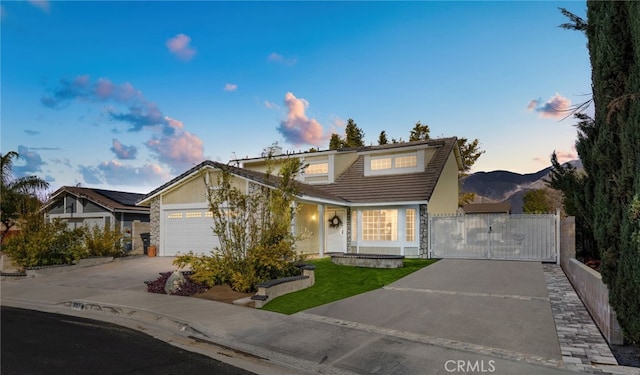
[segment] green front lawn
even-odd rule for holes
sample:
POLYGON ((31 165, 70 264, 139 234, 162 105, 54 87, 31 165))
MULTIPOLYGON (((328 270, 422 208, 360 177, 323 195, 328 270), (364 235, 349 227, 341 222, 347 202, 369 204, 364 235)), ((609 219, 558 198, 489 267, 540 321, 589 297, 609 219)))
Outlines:
POLYGON ((315 276, 315 286, 279 297, 267 304, 262 309, 287 314, 291 314, 321 305, 382 287, 435 262, 435 259, 404 259, 404 268, 387 269, 365 268, 337 265, 333 264, 330 257, 306 262, 316 265, 315 276))

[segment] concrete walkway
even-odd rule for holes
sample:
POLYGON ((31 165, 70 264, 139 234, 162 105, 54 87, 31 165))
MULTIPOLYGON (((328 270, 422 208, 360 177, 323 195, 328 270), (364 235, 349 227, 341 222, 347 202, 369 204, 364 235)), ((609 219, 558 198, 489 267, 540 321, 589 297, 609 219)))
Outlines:
POLYGON ((359 374, 436 374, 486 372, 501 374, 549 374, 572 373, 564 365, 547 292, 542 266, 538 263, 486 261, 443 260, 381 289, 289 316, 200 299, 147 293, 143 281, 155 279, 160 271, 173 270, 172 258, 152 258, 140 257, 41 278, 2 282, 2 305, 75 315, 114 322, 139 329, 186 349, 224 358, 233 364, 257 373, 292 374, 296 373, 359 374))

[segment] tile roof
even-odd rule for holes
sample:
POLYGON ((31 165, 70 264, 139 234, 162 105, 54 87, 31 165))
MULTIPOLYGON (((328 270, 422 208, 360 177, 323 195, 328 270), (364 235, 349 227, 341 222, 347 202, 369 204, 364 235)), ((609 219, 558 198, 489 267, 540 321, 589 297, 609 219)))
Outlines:
MULTIPOLYGON (((425 172, 376 176, 364 176, 364 156, 360 156, 334 183, 321 186, 324 190, 341 197, 352 203, 368 203, 399 202, 429 200, 453 148, 457 143, 457 138, 445 138, 404 144, 411 146, 419 144, 427 144, 431 146, 438 146, 438 148, 426 167, 425 172)), ((387 149, 389 145, 384 145, 361 148, 357 151, 387 149)))
MULTIPOLYGON (((274 187, 278 186, 280 181, 279 177, 272 175, 268 175, 264 173, 220 163, 214 161, 206 160, 145 195, 136 201, 138 204, 146 200, 205 167, 209 167, 227 171, 233 174, 255 182, 274 187)), ((338 202, 345 202, 343 199, 330 193, 319 187, 297 182, 297 187, 301 195, 304 195, 316 198, 330 200, 338 202)))
POLYGON ((65 192, 66 192, 77 197, 82 197, 87 199, 112 211, 145 211, 149 209, 143 207, 139 207, 134 204, 145 194, 107 190, 72 186, 63 186, 51 195, 50 202, 53 202, 57 196, 65 192))
MULTIPOLYGON (((403 202, 429 200, 450 154, 457 143, 456 137, 397 144, 374 146, 367 146, 347 151, 364 152, 413 146, 426 145, 438 148, 426 168, 426 172, 364 177, 364 156, 360 156, 334 183, 325 185, 313 185, 297 182, 297 187, 301 196, 332 201, 338 204, 361 203, 403 202)), ((205 167, 209 167, 227 171, 233 174, 255 182, 274 187, 278 186, 280 179, 276 176, 213 161, 207 160, 190 169, 137 200, 138 205, 205 167)), ((337 152, 348 152, 344 149, 337 152)))

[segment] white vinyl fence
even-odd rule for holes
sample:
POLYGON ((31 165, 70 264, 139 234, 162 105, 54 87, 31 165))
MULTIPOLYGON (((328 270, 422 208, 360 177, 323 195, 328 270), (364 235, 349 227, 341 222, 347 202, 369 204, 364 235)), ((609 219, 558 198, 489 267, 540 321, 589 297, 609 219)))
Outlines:
POLYGON ((525 214, 519 215, 497 214, 468 214, 466 215, 436 216, 429 216, 429 253, 432 258, 498 259, 555 262, 559 259, 557 255, 558 251, 557 236, 559 215, 547 214, 539 215, 525 214))

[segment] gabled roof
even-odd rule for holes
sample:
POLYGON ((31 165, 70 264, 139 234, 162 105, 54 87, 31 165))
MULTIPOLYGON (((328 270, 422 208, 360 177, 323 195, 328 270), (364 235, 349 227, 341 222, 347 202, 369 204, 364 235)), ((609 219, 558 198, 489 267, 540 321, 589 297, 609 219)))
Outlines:
MULTIPOLYGON (((341 197, 353 203, 369 203, 423 201, 429 201, 450 154, 458 144, 455 137, 407 143, 402 145, 409 146, 424 144, 437 147, 434 155, 426 167, 424 172, 401 174, 368 176, 364 176, 364 158, 362 154, 333 184, 321 185, 324 190, 341 197)), ((358 149, 359 152, 373 150, 389 149, 398 147, 393 145, 384 145, 380 146, 372 146, 358 149)))
MULTIPOLYGON (((428 140, 393 143, 381 145, 372 145, 366 146, 324 150, 284 153, 277 155, 272 155, 272 157, 277 159, 290 157, 311 156, 322 154, 355 152, 362 153, 403 148, 413 148, 425 145, 430 146, 437 146, 443 143, 446 143, 451 140, 457 140, 457 138, 453 137, 451 138, 429 139, 428 140)), ((256 157, 240 159, 234 159, 229 162, 231 163, 240 163, 250 161, 257 161, 266 160, 268 156, 259 156, 261 157, 256 157)))
POLYGON ((91 188, 70 186, 63 186, 52 194, 50 199, 45 208, 55 201, 60 196, 67 193, 79 198, 84 198, 113 212, 142 211, 148 211, 148 208, 135 206, 135 203, 144 196, 144 194, 91 188))
MULTIPOLYGON (((450 154, 454 151, 459 168, 461 165, 460 157, 457 145, 457 137, 377 146, 368 146, 355 149, 358 153, 365 153, 394 148, 427 146, 436 148, 435 153, 426 167, 424 172, 388 175, 364 176, 364 155, 360 156, 334 183, 325 185, 313 185, 297 182, 298 196, 303 199, 328 201, 336 204, 383 203, 429 201, 450 154)), ((248 169, 206 160, 143 196, 137 201, 137 205, 148 204, 150 199, 198 173, 204 168, 210 168, 227 171, 234 175, 266 186, 277 187, 281 181, 279 177, 248 169)), ((330 152, 347 152, 344 149, 330 152)))
MULTIPOLYGON (((214 161, 206 160, 145 195, 136 202, 139 205, 169 188, 200 171, 204 168, 212 168, 227 171, 232 174, 257 183, 275 188, 279 185, 280 181, 279 177, 272 175, 268 175, 264 173, 220 163, 214 161)), ((339 203, 346 203, 345 200, 326 191, 318 187, 298 182, 296 182, 300 197, 308 197, 332 201, 339 203)))

